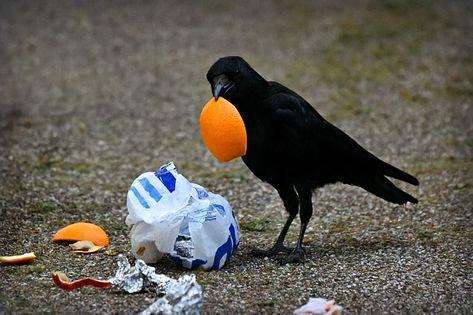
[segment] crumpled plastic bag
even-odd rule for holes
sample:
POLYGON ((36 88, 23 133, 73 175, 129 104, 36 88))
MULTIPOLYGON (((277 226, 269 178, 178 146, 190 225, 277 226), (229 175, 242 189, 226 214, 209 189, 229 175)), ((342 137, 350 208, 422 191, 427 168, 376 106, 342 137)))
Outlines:
POLYGON ((127 195, 127 206, 129 214, 126 219, 126 224, 132 227, 130 234, 132 246, 132 251, 135 257, 149 263, 154 263, 166 255, 177 264, 190 269, 202 268, 208 270, 217 270, 227 263, 239 245, 239 225, 228 202, 222 196, 206 191, 202 186, 189 182, 185 177, 178 173, 174 164, 170 162, 155 172, 148 172, 141 175, 132 183, 127 195))

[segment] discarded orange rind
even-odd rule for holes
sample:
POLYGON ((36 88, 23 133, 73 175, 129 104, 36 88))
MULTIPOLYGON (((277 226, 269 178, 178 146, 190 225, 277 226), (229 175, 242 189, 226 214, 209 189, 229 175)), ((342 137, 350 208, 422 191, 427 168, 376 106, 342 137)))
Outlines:
POLYGON ((85 278, 78 280, 74 281, 70 281, 70 279, 62 272, 57 271, 52 273, 52 278, 55 284, 60 288, 69 291, 77 289, 86 286, 93 286, 99 288, 108 288, 112 286, 112 284, 110 281, 94 279, 95 278, 85 278))
POLYGON ((104 246, 98 246, 96 245, 92 242, 88 240, 84 240, 82 241, 78 241, 74 243, 69 245, 73 253, 78 254, 89 254, 97 252, 104 248, 104 246))
POLYGON ((247 135, 245 126, 243 120, 235 106, 221 96, 217 101, 212 97, 203 108, 200 117, 200 125, 203 142, 215 158, 221 162, 226 162, 245 155, 247 148, 247 135))
POLYGON ((0 256, 0 262, 8 264, 22 264, 30 262, 36 259, 37 258, 34 253, 35 252, 31 252, 22 255, 4 256, 0 256))
POLYGON ((77 241, 88 240, 92 242, 98 246, 109 246, 109 240, 108 236, 102 228, 94 224, 90 223, 82 222, 77 223, 71 224, 59 230, 53 237, 53 241, 77 241))

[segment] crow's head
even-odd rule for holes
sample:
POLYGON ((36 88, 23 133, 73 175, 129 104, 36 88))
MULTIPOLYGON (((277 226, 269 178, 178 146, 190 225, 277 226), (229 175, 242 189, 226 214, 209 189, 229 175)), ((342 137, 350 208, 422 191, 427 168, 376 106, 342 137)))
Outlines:
POLYGON ((207 79, 211 86, 212 93, 216 100, 221 96, 233 103, 235 106, 247 104, 249 102, 256 101, 261 98, 266 96, 268 92, 268 82, 255 71, 251 67, 243 58, 236 56, 230 56, 221 58, 211 66, 207 74, 207 79))

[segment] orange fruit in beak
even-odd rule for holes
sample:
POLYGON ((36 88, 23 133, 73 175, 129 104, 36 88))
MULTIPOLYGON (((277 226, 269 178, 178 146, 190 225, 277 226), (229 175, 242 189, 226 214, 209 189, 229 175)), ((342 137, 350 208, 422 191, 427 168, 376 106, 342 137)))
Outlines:
POLYGON ((243 120, 235 106, 221 96, 217 101, 212 97, 204 107, 200 116, 200 125, 202 137, 204 143, 215 158, 221 162, 226 162, 242 156, 246 154, 247 146, 247 138, 246 129, 243 120))
POLYGON ((71 224, 59 230, 53 237, 53 241, 77 241, 88 240, 99 246, 109 246, 109 239, 107 235, 103 229, 95 224, 82 222, 77 223, 71 224))

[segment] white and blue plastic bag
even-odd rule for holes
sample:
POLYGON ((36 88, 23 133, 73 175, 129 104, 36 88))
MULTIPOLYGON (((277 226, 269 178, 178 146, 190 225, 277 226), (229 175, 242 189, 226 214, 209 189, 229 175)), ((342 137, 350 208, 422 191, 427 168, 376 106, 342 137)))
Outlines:
POLYGON ((127 195, 127 206, 129 214, 126 219, 126 224, 132 227, 130 234, 132 246, 132 251, 135 257, 143 260, 147 263, 154 263, 166 255, 177 264, 190 269, 202 268, 208 270, 217 270, 227 263, 239 245, 239 225, 228 202, 221 196, 207 191, 201 186, 190 182, 184 177, 178 173, 174 165, 171 161, 155 172, 148 172, 141 175, 132 183, 127 195))

